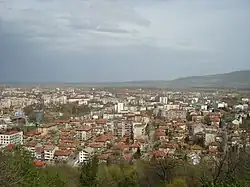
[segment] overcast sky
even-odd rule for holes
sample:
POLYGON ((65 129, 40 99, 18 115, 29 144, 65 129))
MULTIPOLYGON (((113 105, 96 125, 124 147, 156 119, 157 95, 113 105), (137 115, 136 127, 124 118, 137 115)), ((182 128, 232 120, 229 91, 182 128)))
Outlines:
POLYGON ((150 80, 168 80, 184 76, 220 73, 246 69, 250 69, 250 0, 244 0, 0 0, 0 82, 8 81, 33 82, 90 82, 113 81, 150 80))

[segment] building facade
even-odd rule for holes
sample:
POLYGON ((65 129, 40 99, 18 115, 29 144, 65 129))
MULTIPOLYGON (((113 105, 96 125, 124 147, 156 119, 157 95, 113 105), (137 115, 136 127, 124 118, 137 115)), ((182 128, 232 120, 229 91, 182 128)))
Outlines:
POLYGON ((22 131, 18 132, 19 131, 7 131, 5 132, 0 134, 0 144, 21 144, 22 146, 23 142, 23 133, 22 131))

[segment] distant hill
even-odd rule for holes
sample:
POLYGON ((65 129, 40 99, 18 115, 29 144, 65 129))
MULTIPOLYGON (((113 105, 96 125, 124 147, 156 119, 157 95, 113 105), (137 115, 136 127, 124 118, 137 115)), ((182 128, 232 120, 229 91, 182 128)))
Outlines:
POLYGON ((55 86, 62 87, 70 86, 77 87, 132 87, 147 88, 147 87, 154 88, 178 88, 182 89, 189 88, 229 88, 246 89, 250 89, 250 70, 245 70, 241 71, 237 71, 228 73, 200 76, 196 76, 184 77, 172 80, 167 81, 163 80, 149 80, 141 81, 119 82, 93 83, 55 83, 4 83, 2 84, 17 85, 19 86, 23 85, 27 86, 33 86, 37 85, 49 87, 55 86))
POLYGON ((250 70, 245 70, 243 71, 237 71, 223 74, 219 74, 200 76, 196 76, 184 77, 168 81, 160 81, 162 80, 156 81, 137 81, 125 82, 113 83, 95 84, 101 86, 125 87, 148 87, 169 88, 230 88, 245 89, 249 89, 250 87, 250 70))
POLYGON ((189 87, 189 88, 193 87, 197 87, 220 88, 237 88, 239 89, 250 88, 250 70, 246 70, 242 71, 238 71, 222 74, 209 75, 201 76, 196 76, 179 78, 171 81, 169 81, 169 87, 185 88, 189 87))

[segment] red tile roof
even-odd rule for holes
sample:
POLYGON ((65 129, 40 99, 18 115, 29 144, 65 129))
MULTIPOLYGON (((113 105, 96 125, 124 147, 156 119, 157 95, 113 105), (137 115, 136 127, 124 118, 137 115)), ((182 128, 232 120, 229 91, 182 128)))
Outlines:
POLYGON ((161 129, 157 129, 156 132, 156 136, 166 136, 165 130, 161 129))
POLYGON ((43 153, 44 151, 43 147, 36 147, 35 150, 37 153, 43 153))
POLYGON ((107 120, 103 119, 102 119, 95 120, 95 123, 98 124, 106 124, 107 122, 107 120))
POLYGON ((34 147, 38 144, 35 142, 27 142, 27 143, 23 145, 26 147, 34 147))
POLYGON ((92 128, 88 126, 83 126, 77 129, 75 130, 78 131, 90 131, 92 128))
POLYGON ((37 167, 42 167, 46 165, 46 163, 41 161, 42 160, 36 160, 32 163, 37 167))
POLYGON ((163 151, 158 150, 154 150, 153 153, 154 156, 157 157, 165 157, 167 154, 163 151))
POLYGON ((54 154, 56 156, 69 156, 71 154, 70 151, 68 151, 56 150, 54 154))
POLYGON ((7 146, 7 150, 11 151, 12 150, 14 149, 14 144, 8 144, 7 146))
POLYGON ((69 120, 55 120, 54 123, 69 123, 71 121, 69 120))
POLYGON ((161 145, 160 148, 171 149, 175 149, 176 148, 175 145, 169 144, 163 144, 165 145, 161 145))
POLYGON ((2 134, 9 135, 10 135, 18 133, 20 131, 12 130, 10 131, 6 131, 2 134))
POLYGON ((97 155, 96 158, 102 160, 107 160, 109 158, 109 154, 99 154, 101 155, 97 155))
POLYGON ((88 145, 89 147, 96 148, 102 148, 104 146, 102 144, 98 143, 92 143, 88 145))

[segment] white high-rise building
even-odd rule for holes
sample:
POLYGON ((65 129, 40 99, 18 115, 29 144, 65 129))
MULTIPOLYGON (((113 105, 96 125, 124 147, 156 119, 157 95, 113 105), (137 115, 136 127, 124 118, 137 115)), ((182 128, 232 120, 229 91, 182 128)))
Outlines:
POLYGON ((117 112, 120 113, 121 113, 122 110, 124 110, 124 103, 118 103, 117 106, 117 112))
POLYGON ((167 104, 168 102, 168 97, 160 97, 159 100, 159 102, 163 104, 167 104))

